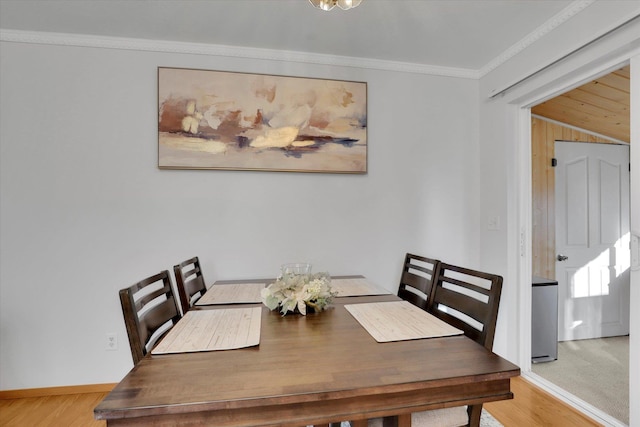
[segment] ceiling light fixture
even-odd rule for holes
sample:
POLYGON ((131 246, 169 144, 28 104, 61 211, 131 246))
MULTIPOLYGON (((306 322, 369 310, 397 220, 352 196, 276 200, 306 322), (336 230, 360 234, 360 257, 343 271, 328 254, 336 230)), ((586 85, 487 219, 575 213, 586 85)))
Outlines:
POLYGON ((312 5, 317 8, 321 9, 325 11, 329 11, 333 9, 337 5, 340 9, 346 10, 354 8, 358 6, 363 0, 309 0, 312 5))

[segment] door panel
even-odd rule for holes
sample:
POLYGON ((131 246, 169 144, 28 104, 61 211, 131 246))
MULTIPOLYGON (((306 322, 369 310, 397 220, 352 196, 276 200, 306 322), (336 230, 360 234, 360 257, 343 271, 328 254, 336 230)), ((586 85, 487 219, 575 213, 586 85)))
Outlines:
POLYGON ((600 230, 601 244, 615 244, 619 238, 619 232, 622 226, 619 222, 624 215, 619 211, 621 207, 621 201, 620 192, 622 191, 620 181, 622 174, 620 170, 620 165, 615 165, 600 159, 600 171, 601 177, 600 198, 602 202, 600 206, 600 230))
POLYGON ((570 160, 565 163, 566 175, 566 182, 564 194, 566 198, 565 209, 565 217, 564 221, 567 230, 566 241, 566 245, 574 247, 587 247, 589 234, 588 219, 588 189, 587 185, 588 179, 588 172, 587 157, 570 160))

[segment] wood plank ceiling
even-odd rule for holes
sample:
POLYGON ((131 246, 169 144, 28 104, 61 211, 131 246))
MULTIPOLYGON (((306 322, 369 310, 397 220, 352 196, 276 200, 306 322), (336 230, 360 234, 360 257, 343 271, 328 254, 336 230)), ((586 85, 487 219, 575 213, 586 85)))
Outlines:
POLYGON ((540 104, 532 108, 533 114, 603 135, 626 143, 630 143, 630 66, 625 67, 603 76, 563 94, 540 104))

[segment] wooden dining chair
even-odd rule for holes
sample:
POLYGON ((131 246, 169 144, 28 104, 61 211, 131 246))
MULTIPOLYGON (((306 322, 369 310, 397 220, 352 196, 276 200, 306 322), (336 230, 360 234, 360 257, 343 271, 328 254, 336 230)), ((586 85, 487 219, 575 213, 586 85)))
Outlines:
POLYGON ((482 345, 489 350, 492 350, 494 339, 503 279, 501 276, 440 262, 434 283, 433 297, 426 308, 429 313, 464 331, 465 335, 482 345))
MULTIPOLYGON (((491 351, 493 346, 503 280, 501 276, 444 263, 440 263, 434 282, 432 297, 427 306, 428 312, 453 326, 462 330, 465 335, 491 351)), ((434 411, 425 411, 412 415, 413 426, 470 426, 475 427, 479 426, 482 409, 482 404, 450 408, 434 411), (440 418, 436 424, 435 417, 440 418)))
POLYGON ((194 257, 174 266, 174 273, 183 316, 207 290, 198 257, 194 257))
POLYGON ((431 293, 436 269, 441 261, 408 253, 407 253, 405 259, 397 295, 404 300, 409 302, 425 310, 431 293))
POLYGON ((142 359, 181 317, 178 308, 174 295, 169 271, 166 270, 140 281, 129 287, 119 291, 119 295, 134 364, 135 366, 142 359))
MULTIPOLYGON (((465 335, 491 351, 493 346, 503 278, 500 276, 440 262, 437 267, 434 278, 431 296, 427 304, 427 311, 436 317, 463 331, 465 335)), ((419 412, 411 414, 411 425, 415 427, 458 427, 465 426, 478 427, 482 410, 482 404, 463 406, 419 412)), ((383 419, 369 420, 369 427, 376 427, 384 425, 395 425, 397 421, 394 416, 383 419)))

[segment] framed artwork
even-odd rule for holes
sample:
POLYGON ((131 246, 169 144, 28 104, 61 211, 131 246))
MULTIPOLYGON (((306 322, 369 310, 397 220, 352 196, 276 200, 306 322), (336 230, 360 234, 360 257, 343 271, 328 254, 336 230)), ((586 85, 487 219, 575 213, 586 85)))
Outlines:
POLYGON ((367 84, 359 82, 228 72, 158 67, 158 164, 160 168, 175 169, 211 169, 343 173, 363 174, 367 172, 367 84))

